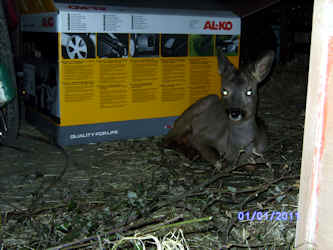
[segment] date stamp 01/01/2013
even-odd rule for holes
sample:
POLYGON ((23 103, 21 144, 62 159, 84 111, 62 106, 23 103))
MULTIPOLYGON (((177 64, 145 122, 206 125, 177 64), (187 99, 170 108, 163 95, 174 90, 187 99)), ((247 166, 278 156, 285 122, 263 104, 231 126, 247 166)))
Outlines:
POLYGON ((277 211, 269 211, 263 212, 259 211, 255 211, 249 212, 251 211, 241 212, 243 211, 239 212, 238 212, 237 216, 239 221, 256 221, 254 220, 260 221, 264 220, 271 221, 289 221, 298 220, 299 215, 298 212, 277 211))

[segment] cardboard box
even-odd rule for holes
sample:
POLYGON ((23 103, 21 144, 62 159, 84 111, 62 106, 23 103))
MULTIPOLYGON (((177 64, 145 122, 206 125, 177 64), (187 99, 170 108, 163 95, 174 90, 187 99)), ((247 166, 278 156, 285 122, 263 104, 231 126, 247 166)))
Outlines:
POLYGON ((237 67, 239 59, 240 18, 227 11, 221 12, 148 9, 137 9, 121 7, 53 3, 49 1, 43 6, 35 6, 38 1, 25 1, 25 13, 22 17, 23 45, 24 49, 24 84, 27 94, 27 119, 54 139, 57 144, 64 145, 148 136, 165 134, 171 128, 174 121, 186 108, 201 97, 220 92, 220 77, 217 71, 216 46, 221 46, 225 52, 237 67))

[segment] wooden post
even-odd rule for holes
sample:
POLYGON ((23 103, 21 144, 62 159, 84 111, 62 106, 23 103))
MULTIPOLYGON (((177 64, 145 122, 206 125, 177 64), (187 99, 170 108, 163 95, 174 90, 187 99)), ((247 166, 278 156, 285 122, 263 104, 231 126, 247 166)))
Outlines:
POLYGON ((299 218, 297 223, 296 244, 297 249, 332 249, 333 245, 333 135, 333 17, 333 0, 315 0, 314 7, 312 37, 310 60, 310 65, 305 125, 302 162, 299 207, 299 218))

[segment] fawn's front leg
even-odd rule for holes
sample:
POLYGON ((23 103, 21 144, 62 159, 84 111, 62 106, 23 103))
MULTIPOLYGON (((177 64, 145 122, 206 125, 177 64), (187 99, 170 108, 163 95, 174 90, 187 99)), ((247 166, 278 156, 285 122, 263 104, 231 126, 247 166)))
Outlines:
POLYGON ((221 167, 221 163, 219 160, 219 155, 217 151, 215 149, 208 145, 202 142, 202 139, 198 136, 193 138, 192 139, 192 144, 195 149, 198 150, 203 158, 212 164, 213 164, 219 171, 221 167))

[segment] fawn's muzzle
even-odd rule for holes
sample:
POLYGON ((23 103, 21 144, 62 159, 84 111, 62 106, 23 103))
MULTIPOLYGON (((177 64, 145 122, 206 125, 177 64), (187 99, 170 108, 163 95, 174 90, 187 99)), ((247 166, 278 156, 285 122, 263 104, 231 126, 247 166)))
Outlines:
POLYGON ((233 121, 238 121, 242 120, 245 116, 245 111, 244 111, 239 108, 231 108, 227 110, 228 118, 233 121))

